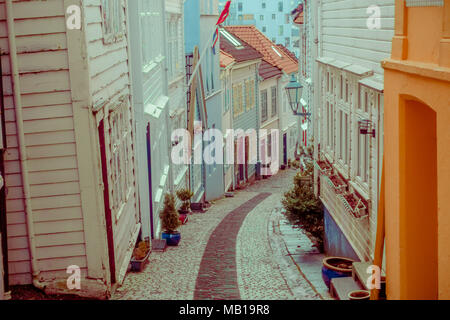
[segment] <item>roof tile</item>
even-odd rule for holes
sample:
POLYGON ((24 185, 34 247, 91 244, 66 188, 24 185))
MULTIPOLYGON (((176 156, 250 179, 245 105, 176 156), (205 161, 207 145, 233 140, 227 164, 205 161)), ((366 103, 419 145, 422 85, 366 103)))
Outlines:
POLYGON ((246 25, 244 26, 226 26, 225 29, 232 34, 246 42, 262 54, 264 60, 282 70, 288 74, 290 74, 298 71, 298 62, 292 59, 291 55, 287 54, 269 39, 253 25, 246 25), (275 48, 281 55, 281 57, 272 49, 275 48))

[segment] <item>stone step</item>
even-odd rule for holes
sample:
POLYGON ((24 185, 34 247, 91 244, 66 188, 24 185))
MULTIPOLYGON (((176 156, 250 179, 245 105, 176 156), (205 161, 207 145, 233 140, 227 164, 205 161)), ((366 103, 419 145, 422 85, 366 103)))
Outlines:
POLYGON ((351 291, 364 289, 363 288, 363 287, 356 282, 353 278, 354 277, 343 277, 339 278, 335 278, 331 279, 330 292, 333 298, 340 300, 349 300, 348 295, 351 291))

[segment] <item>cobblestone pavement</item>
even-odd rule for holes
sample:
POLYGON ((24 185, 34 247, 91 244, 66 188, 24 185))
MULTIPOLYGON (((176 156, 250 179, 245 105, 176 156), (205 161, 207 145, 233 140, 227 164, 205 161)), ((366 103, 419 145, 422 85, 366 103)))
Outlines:
POLYGON ((292 261, 281 238, 277 236, 276 221, 281 209, 280 201, 283 193, 292 185, 292 179, 295 174, 295 170, 286 170, 271 178, 259 181, 244 190, 236 192, 234 198, 225 198, 215 201, 206 213, 197 213, 190 216, 188 223, 180 228, 182 239, 178 247, 168 248, 164 253, 152 252, 147 265, 142 273, 128 273, 122 286, 113 294, 112 299, 190 300, 195 299, 247 299, 252 300, 275 299, 321 299, 311 286, 301 275, 292 261))

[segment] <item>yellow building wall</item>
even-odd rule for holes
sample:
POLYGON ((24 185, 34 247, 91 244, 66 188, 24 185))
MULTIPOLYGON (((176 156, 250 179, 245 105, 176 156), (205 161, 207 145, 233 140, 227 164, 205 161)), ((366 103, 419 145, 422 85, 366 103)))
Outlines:
POLYGON ((404 0, 397 0, 396 5, 396 34, 394 38, 392 58, 382 62, 385 69, 385 135, 386 205, 386 274, 388 299, 450 299, 450 274, 447 269, 450 259, 450 129, 450 59, 450 1, 445 1, 444 7, 406 7, 404 0))

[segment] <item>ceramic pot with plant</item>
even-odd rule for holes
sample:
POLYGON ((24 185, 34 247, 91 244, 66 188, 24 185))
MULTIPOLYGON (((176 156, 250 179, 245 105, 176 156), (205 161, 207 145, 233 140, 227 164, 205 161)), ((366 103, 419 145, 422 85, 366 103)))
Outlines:
POLYGON ((145 265, 148 260, 151 250, 151 248, 150 241, 146 240, 148 241, 140 241, 135 249, 134 248, 133 255, 131 261, 131 270, 139 272, 142 271, 145 265))
POLYGON ((181 189, 176 192, 176 194, 179 200, 182 201, 182 204, 179 210, 179 213, 182 214, 188 214, 192 211, 190 210, 191 202, 192 201, 190 201, 194 194, 188 189, 181 189))
POLYGON ((179 231, 177 231, 181 224, 179 217, 179 214, 175 207, 175 197, 171 194, 166 194, 164 201, 164 207, 160 214, 163 232, 162 233, 162 239, 165 239, 168 246, 177 246, 181 239, 181 235, 179 231))
POLYGON ((342 257, 328 257, 324 259, 323 258, 322 277, 328 288, 330 288, 331 281, 333 278, 346 277, 350 277, 352 274, 352 266, 355 261, 354 260, 342 257))

